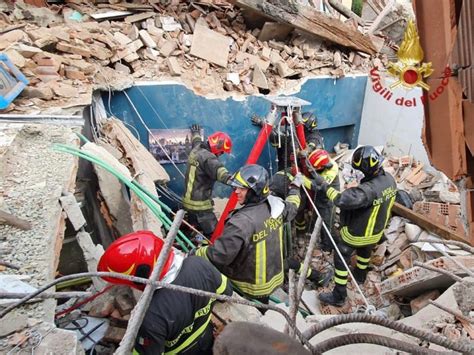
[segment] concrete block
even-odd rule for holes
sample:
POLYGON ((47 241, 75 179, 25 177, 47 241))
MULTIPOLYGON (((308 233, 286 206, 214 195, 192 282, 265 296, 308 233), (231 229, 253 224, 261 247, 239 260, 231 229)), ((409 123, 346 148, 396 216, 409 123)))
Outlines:
POLYGON ((177 43, 176 42, 172 40, 167 40, 169 41, 166 41, 160 46, 159 51, 162 56, 167 57, 171 55, 171 53, 175 51, 177 47, 177 43))
POLYGON ((17 68, 23 68, 25 65, 26 61, 24 57, 17 51, 14 49, 10 49, 5 52, 6 53, 8 57, 17 68))
MULTIPOLYGON (((400 275, 392 277, 382 282, 380 286, 381 290, 381 294, 390 294, 404 296, 418 295, 422 292, 437 289, 447 288, 455 282, 449 277, 436 272, 427 270, 420 267, 413 267, 400 275)), ((426 264, 436 267, 447 270, 461 276, 465 275, 465 272, 458 267, 454 262, 445 257, 441 257, 430 261, 426 264)), ((467 256, 456 256, 455 259, 469 269, 474 271, 474 258, 467 256)))
POLYGON ((145 45, 146 46, 150 48, 156 48, 157 46, 156 42, 154 41, 146 30, 140 30, 139 32, 139 36, 142 41, 145 45))
POLYGON ((115 327, 110 326, 107 331, 103 339, 104 341, 111 342, 117 344, 119 344, 125 334, 126 330, 127 329, 115 327))
POLYGON ((132 42, 132 41, 129 37, 124 34, 120 32, 115 32, 113 35, 114 39, 122 46, 126 46, 128 44, 132 42))
POLYGON ((176 76, 178 76, 182 74, 182 69, 178 61, 175 57, 169 57, 166 59, 166 63, 170 71, 171 75, 176 76))
MULTIPOLYGON (((79 245, 81 247, 87 266, 89 272, 93 272, 97 271, 97 266, 100 259, 104 252, 103 246, 99 244, 95 245, 92 240, 91 236, 86 232, 79 232, 76 237, 79 245)), ((96 289, 99 290, 103 289, 106 285, 105 281, 99 278, 92 278, 92 281, 96 289)))
POLYGON ((415 314, 420 310, 429 304, 429 300, 433 300, 439 297, 441 295, 440 294, 439 290, 433 290, 419 296, 414 299, 410 301, 410 305, 412 312, 412 314, 415 314))
POLYGON ((256 64, 255 63, 252 78, 252 83, 259 88, 264 89, 269 89, 269 87, 267 79, 264 73, 260 67, 256 64))
POLYGON ((120 312, 121 316, 125 315, 130 314, 135 305, 135 303, 131 294, 132 293, 126 292, 130 290, 124 288, 125 292, 121 292, 115 296, 115 305, 116 309, 120 312))
POLYGON ((259 32, 258 40, 263 41, 267 41, 272 40, 281 41, 286 39, 293 29, 293 27, 285 24, 273 22, 265 22, 260 33, 259 32))
MULTIPOLYGON (((261 313, 255 308, 239 304, 224 302, 215 302, 213 309, 213 312, 222 319, 228 322, 239 321, 247 321, 256 323, 260 323, 261 313)), ((240 297, 235 292, 232 297, 240 297)))
POLYGON ((286 62, 283 61, 276 64, 276 68, 278 72, 279 75, 283 78, 285 78, 293 74, 295 72, 291 69, 290 69, 286 63, 286 62))
POLYGON ((194 56, 223 67, 227 67, 229 53, 231 41, 231 38, 203 26, 197 25, 193 35, 193 40, 190 51, 190 54, 194 56))
POLYGON ((60 202, 63 209, 66 213, 76 232, 77 231, 82 228, 86 223, 86 221, 78 204, 74 195, 72 194, 68 194, 59 198, 60 202))
POLYGON ((90 50, 88 48, 84 47, 75 46, 64 42, 60 42, 56 44, 56 49, 63 52, 81 55, 81 56, 89 58, 92 54, 90 50))
POLYGON ((0 339, 8 335, 21 330, 27 326, 27 322, 28 318, 25 314, 21 314, 10 313, 3 317, 0 323, 0 339))
POLYGON ((258 65, 259 66, 261 70, 265 72, 268 68, 270 64, 270 62, 261 59, 257 56, 242 52, 238 52, 236 58, 236 62, 241 63, 245 61, 243 60, 248 60, 250 66, 258 65))

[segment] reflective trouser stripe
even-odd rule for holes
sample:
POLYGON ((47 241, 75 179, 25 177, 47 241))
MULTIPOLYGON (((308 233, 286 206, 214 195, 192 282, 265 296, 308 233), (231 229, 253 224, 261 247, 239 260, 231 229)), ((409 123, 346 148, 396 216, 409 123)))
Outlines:
POLYGON ((306 228, 306 221, 304 220, 300 221, 295 221, 295 226, 296 230, 305 230, 306 228))
POLYGON ((341 229, 340 235, 343 240, 343 241, 352 246, 359 247, 365 246, 378 243, 383 234, 383 230, 379 233, 374 235, 364 236, 352 236, 348 230, 347 226, 346 226, 341 229))
POLYGON ((183 199, 186 200, 190 200, 191 202, 191 196, 195 179, 196 170, 196 166, 192 165, 191 164, 189 172, 188 179, 185 196, 184 197, 183 199))
POLYGON ((346 278, 343 279, 336 276, 334 278, 335 283, 341 285, 346 285, 348 281, 348 279, 346 278))
POLYGON ((377 219, 378 214, 381 205, 376 205, 378 206, 374 207, 368 220, 367 226, 364 234, 367 236, 373 234, 375 223, 377 219))
POLYGON ((212 210, 213 206, 210 200, 199 201, 195 201, 191 199, 192 194, 194 186, 196 174, 196 166, 191 165, 189 171, 188 180, 186 188, 186 192, 182 200, 184 208, 190 210, 197 211, 212 210))
POLYGON ((368 269, 367 268, 370 261, 370 258, 365 258, 361 256, 357 255, 357 262, 356 267, 362 270, 368 269))
POLYGON ((266 283, 266 242, 265 240, 256 244, 256 259, 255 278, 256 282, 254 282, 258 285, 262 285, 266 283))

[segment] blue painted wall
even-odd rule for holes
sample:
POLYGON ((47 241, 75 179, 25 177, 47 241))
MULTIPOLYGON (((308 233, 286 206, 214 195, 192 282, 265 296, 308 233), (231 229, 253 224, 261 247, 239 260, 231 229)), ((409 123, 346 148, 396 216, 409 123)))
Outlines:
MULTIPOLYGON (((250 116, 255 113, 264 117, 268 111, 270 104, 263 96, 251 96, 239 102, 231 98, 225 99, 209 99, 195 94, 184 86, 175 84, 134 86, 126 91, 149 129, 172 128, 187 128, 193 123, 199 123, 204 129, 205 135, 217 131, 226 131, 232 139, 234 147, 232 155, 220 158, 231 172, 239 168, 245 161, 260 130, 250 124, 250 116)), ((367 77, 362 77, 336 79, 326 78, 308 80, 302 87, 301 91, 293 95, 311 102, 312 106, 305 106, 304 111, 314 112, 318 118, 319 128, 324 136, 326 149, 332 152, 332 147, 339 141, 355 145, 359 129, 367 77)), ((148 147, 148 133, 124 94, 120 92, 114 92, 110 98, 106 92, 103 96, 105 105, 112 114, 135 128, 143 144, 148 147)), ((184 181, 171 164, 164 164, 165 168, 171 177, 170 188, 180 195, 183 193, 184 181)), ((274 172, 276 165, 273 161, 273 149, 267 146, 261 156, 259 163, 274 172)), ((215 192, 216 196, 228 196, 229 192, 228 188, 216 183, 215 192)), ((185 172, 186 164, 177 164, 181 171, 185 172)))

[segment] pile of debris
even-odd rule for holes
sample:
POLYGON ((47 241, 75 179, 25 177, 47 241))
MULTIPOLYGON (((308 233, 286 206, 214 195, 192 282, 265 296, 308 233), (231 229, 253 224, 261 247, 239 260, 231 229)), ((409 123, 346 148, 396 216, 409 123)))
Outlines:
MULTIPOLYGON (((243 11, 238 7, 223 1, 203 1, 199 2, 173 1, 166 7, 152 2, 144 4, 140 1, 92 4, 88 1, 72 0, 65 5, 36 8, 18 1, 13 4, 2 3, 0 47, 31 82, 20 97, 5 112, 20 113, 44 113, 55 114, 73 107, 90 105, 92 90, 122 90, 131 86, 134 80, 178 79, 199 94, 212 95, 275 93, 298 83, 298 79, 316 75, 328 75, 339 77, 352 73, 367 73, 372 64, 370 57, 383 47, 384 38, 363 35, 352 19, 346 24, 337 19, 308 7, 302 7, 297 11, 304 11, 300 17, 309 16, 312 21, 324 21, 324 29, 299 23, 299 17, 294 17, 294 23, 288 24, 291 9, 279 8, 279 13, 269 21, 262 16, 269 13, 243 11), (308 35, 294 28, 311 29, 308 35), (374 47, 371 40, 376 40, 378 47, 374 47)), ((386 63, 387 56, 382 54, 376 63, 386 63)))

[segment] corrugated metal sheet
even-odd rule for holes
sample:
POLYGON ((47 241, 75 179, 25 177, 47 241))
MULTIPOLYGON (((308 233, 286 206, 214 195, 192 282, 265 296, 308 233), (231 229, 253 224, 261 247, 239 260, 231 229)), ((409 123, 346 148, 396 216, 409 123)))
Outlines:
POLYGON ((467 98, 472 103, 474 103, 474 69, 472 68, 474 44, 474 2, 470 0, 464 0, 461 9, 456 43, 454 48, 453 57, 453 64, 459 65, 460 69, 458 73, 458 77, 463 89, 463 91, 467 98))

